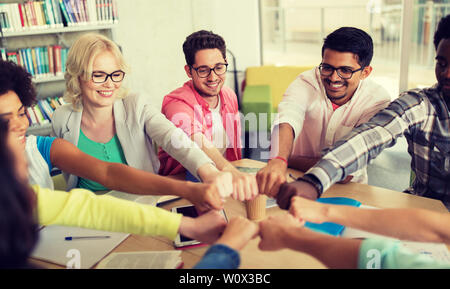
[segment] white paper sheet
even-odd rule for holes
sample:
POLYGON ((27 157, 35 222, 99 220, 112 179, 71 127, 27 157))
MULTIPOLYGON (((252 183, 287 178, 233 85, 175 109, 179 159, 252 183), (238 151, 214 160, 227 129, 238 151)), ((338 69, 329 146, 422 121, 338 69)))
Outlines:
POLYGON ((33 258, 39 259, 71 268, 76 268, 87 269, 92 267, 123 241, 129 234, 123 233, 107 232, 76 227, 56 226, 46 226, 40 232, 39 241, 32 255, 33 258), (66 241, 65 236, 110 236, 110 238, 104 239, 90 239, 66 241))

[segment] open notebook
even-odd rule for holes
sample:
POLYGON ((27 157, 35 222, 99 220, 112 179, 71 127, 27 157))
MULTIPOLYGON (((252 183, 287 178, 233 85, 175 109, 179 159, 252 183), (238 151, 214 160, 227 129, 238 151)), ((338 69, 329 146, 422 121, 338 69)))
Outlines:
POLYGON ((97 269, 177 269, 182 267, 183 263, 180 256, 181 252, 179 251, 147 251, 143 252, 129 252, 113 253, 108 256, 98 264, 97 269))

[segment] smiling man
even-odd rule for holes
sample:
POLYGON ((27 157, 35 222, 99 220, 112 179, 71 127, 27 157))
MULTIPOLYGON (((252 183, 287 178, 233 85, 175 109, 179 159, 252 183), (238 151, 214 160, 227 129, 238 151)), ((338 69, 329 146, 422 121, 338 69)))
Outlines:
MULTIPOLYGON (((384 149, 394 145, 398 137, 404 135, 408 143, 408 151, 412 158, 411 167, 416 176, 412 185, 406 192, 421 196, 441 200, 450 210, 450 60, 450 14, 441 19, 434 37, 434 43, 436 50, 436 59, 435 72, 437 83, 432 87, 421 89, 415 89, 404 92, 386 108, 378 113, 366 123, 356 128, 344 138, 331 147, 321 160, 296 182, 282 185, 277 197, 278 204, 283 208, 289 208, 292 197, 297 195, 313 199, 318 197, 334 183, 339 181, 355 171, 364 167, 384 149)), ((390 218, 402 221, 402 216, 390 218)), ((405 226, 404 222, 400 225, 405 226)))
MULTIPOLYGON (((230 162, 241 158, 241 126, 236 94, 229 88, 224 85, 227 70, 226 45, 222 37, 209 31, 202 30, 191 34, 186 39, 183 46, 186 62, 184 68, 187 75, 190 79, 184 85, 165 96, 162 105, 162 113, 178 127, 194 140, 215 164, 219 170, 231 172, 233 176, 234 193, 233 198, 241 200, 248 200, 257 195, 258 190, 255 176, 239 172, 230 162)), ((161 164, 159 173, 163 175, 172 175, 186 171, 178 162, 161 149, 158 156, 161 164)))
MULTIPOLYGON (((260 193, 271 194, 276 194, 281 184, 286 181, 287 166, 306 171, 318 161, 324 148, 330 146, 349 132, 355 127, 370 119, 374 114, 388 105, 390 101, 390 97, 386 90, 379 85, 367 79, 373 69, 370 65, 373 54, 373 45, 371 37, 362 30, 351 27, 341 27, 327 36, 322 47, 322 61, 318 67, 300 74, 288 88, 278 107, 278 116, 273 125, 271 144, 271 159, 266 167, 258 172, 257 177, 260 193)), ((367 183, 367 175, 365 167, 353 175, 353 181, 367 183)))

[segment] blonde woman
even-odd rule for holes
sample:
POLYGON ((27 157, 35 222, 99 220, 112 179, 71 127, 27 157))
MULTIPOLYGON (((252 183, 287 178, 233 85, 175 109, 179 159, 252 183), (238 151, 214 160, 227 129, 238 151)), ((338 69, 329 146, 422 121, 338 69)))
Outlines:
POLYGON ((36 94, 31 79, 31 75, 22 67, 10 62, 0 60, 0 117, 8 120, 9 130, 19 139, 21 152, 28 157, 28 165, 22 169, 28 172, 28 180, 31 185, 38 185, 43 188, 50 189, 54 187, 50 172, 53 167, 57 167, 65 172, 98 182, 111 189, 138 194, 160 194, 177 195, 187 199, 201 210, 214 209, 221 209, 223 205, 222 198, 232 193, 231 174, 223 174, 216 178, 213 183, 204 184, 181 181, 160 176, 131 167, 123 164, 103 161, 84 153, 71 143, 63 139, 45 136, 26 136, 26 132, 29 126, 29 122, 25 112, 27 108, 36 103, 36 94))

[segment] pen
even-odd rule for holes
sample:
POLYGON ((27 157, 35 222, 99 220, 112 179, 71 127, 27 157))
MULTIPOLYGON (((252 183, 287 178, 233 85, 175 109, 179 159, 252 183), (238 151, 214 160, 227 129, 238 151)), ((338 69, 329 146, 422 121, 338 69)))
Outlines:
POLYGON ((157 202, 156 206, 159 207, 163 206, 174 201, 180 200, 181 198, 182 197, 179 197, 175 198, 167 200, 161 202, 157 202))
POLYGON ((66 239, 64 240, 68 241, 82 239, 84 240, 89 239, 103 239, 110 238, 110 236, 69 236, 64 238, 66 239))

